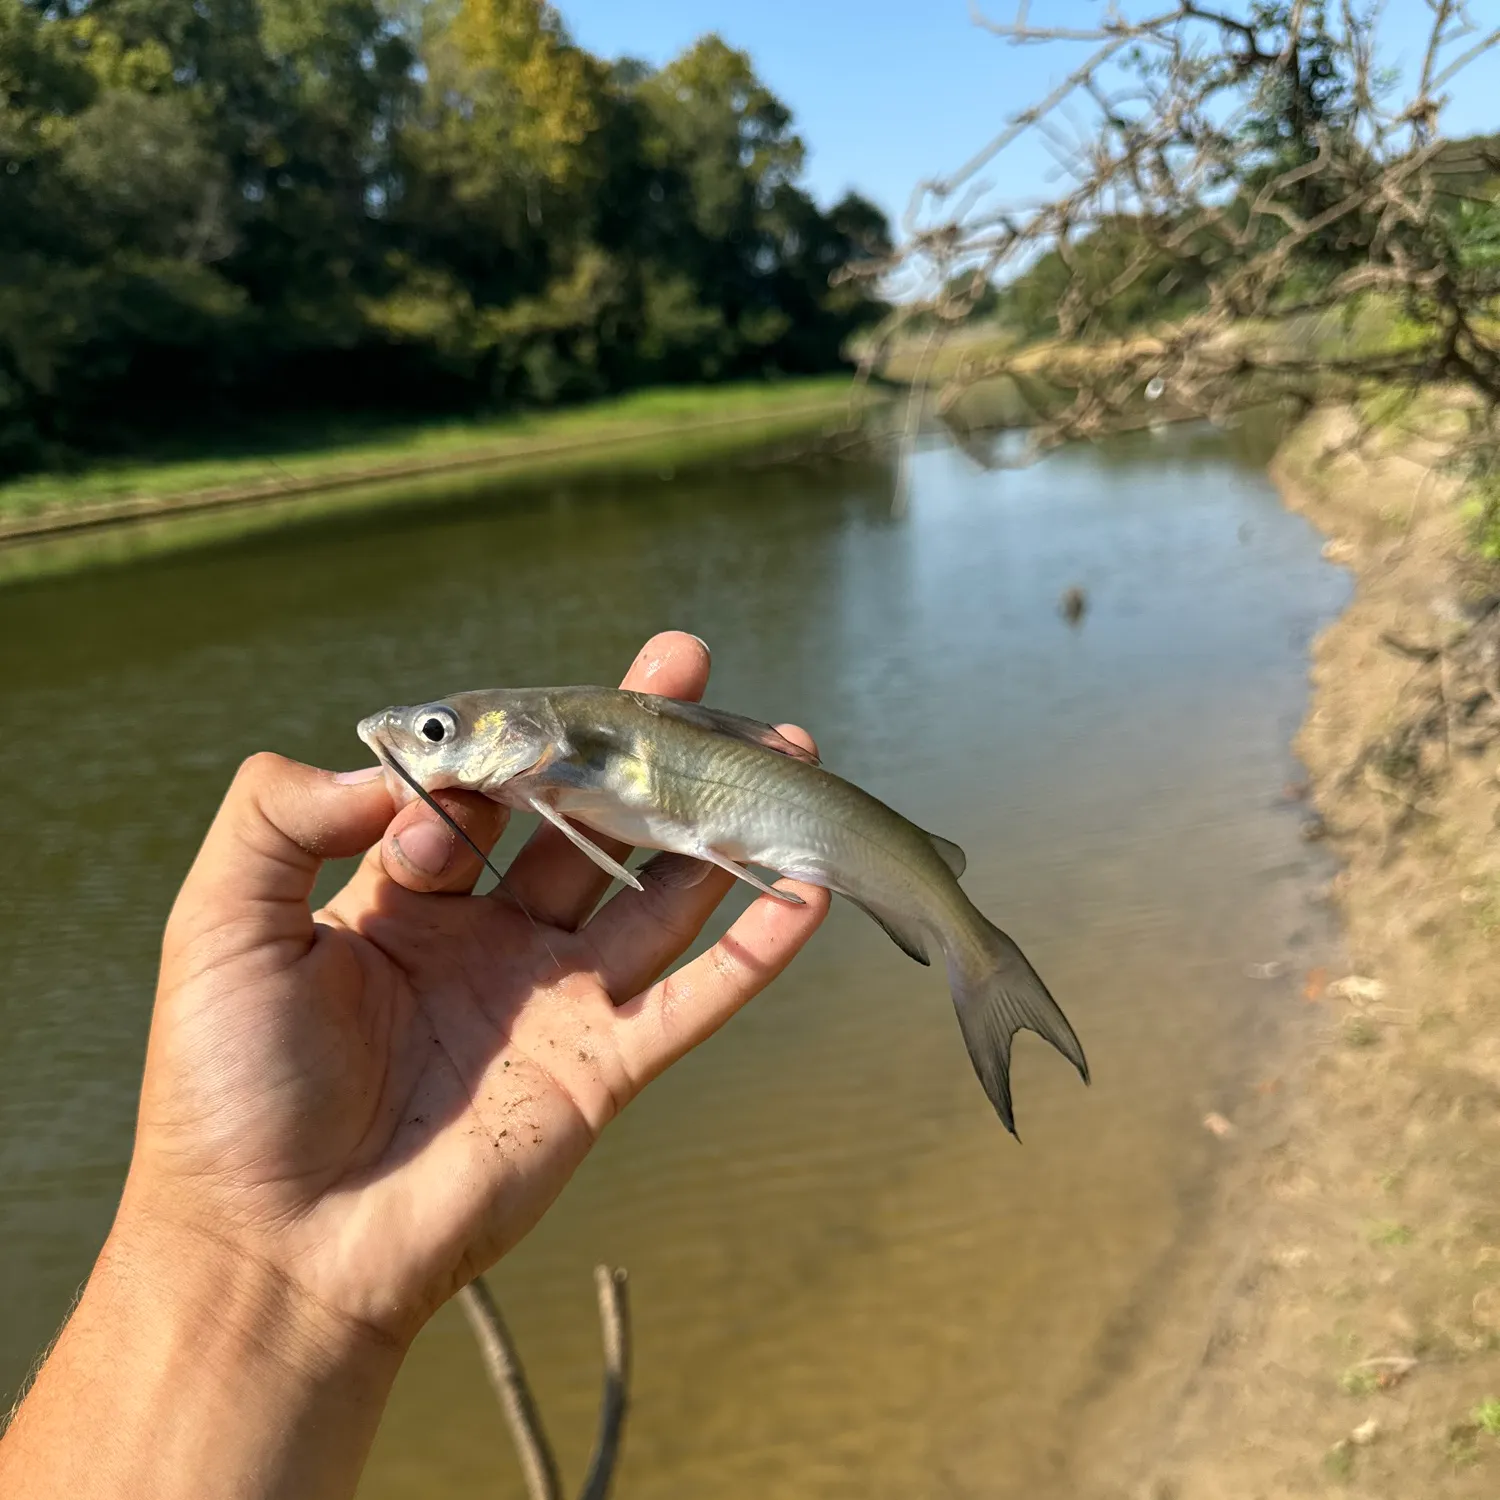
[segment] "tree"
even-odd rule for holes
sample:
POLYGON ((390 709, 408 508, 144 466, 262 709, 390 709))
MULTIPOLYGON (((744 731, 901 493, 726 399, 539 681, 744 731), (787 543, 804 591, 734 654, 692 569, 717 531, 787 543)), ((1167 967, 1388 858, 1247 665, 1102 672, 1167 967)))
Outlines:
POLYGON ((796 184, 804 153, 786 108, 758 79, 748 56, 708 37, 663 69, 597 59, 575 44, 543 0, 275 0, 0 0, 0 470, 264 416, 454 410, 573 399, 650 380, 698 380, 837 368, 848 335, 880 312, 867 286, 828 284, 845 259, 889 246, 882 218, 868 205, 844 204, 825 214, 796 184))

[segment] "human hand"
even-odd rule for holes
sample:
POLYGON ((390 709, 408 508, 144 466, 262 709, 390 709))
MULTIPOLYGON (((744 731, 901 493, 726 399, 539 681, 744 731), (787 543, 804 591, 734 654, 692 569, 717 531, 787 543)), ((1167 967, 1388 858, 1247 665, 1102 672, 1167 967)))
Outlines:
MULTIPOLYGON (((480 861, 419 801, 398 812, 379 775, 342 777, 263 754, 242 766, 187 878, 168 925, 134 1155, 115 1235, 210 1243, 263 1267, 326 1315, 404 1346, 439 1304, 517 1242, 552 1202, 604 1126, 653 1076, 723 1023, 786 966, 827 913, 827 893, 790 880, 804 907, 759 898, 716 946, 665 980, 652 982, 686 950, 733 881, 726 873, 665 856, 642 872, 644 891, 623 890, 591 915, 609 879, 553 829, 542 827, 511 865, 505 894, 471 896, 480 861), (347 886, 316 916, 307 903, 322 860, 369 851, 347 886)), ((667 632, 645 646, 623 685, 693 699, 707 685, 708 653, 694 637, 667 632)), ((486 850, 502 831, 505 810, 475 794, 440 792, 441 802, 486 850)))

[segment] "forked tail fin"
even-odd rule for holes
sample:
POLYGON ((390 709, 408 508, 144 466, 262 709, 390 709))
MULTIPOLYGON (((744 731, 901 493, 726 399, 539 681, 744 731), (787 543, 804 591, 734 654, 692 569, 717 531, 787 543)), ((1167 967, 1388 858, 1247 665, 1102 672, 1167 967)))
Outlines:
POLYGON ((1045 1038, 1075 1066, 1086 1085, 1090 1078, 1085 1054, 1068 1020, 1013 939, 975 913, 979 924, 959 951, 956 946, 948 952, 950 985, 962 1032, 973 1065, 987 1095, 1008 1131, 1016 1135, 1009 1077, 1012 1039, 1017 1030, 1028 1029, 1045 1038))

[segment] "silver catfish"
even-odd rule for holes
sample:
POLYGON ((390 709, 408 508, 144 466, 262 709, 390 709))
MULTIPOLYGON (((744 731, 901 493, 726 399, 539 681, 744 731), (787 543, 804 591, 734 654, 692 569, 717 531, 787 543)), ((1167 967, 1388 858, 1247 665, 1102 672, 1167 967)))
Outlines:
POLYGON ((822 768, 815 756, 787 740, 768 724, 687 702, 624 690, 579 686, 462 692, 415 707, 393 707, 362 720, 357 733, 385 764, 392 788, 402 800, 416 794, 393 763, 420 789, 466 788, 543 817, 611 875, 639 889, 637 877, 593 842, 575 823, 633 846, 678 852, 721 867, 768 895, 794 903, 800 898, 773 888, 746 867, 757 866, 829 889, 862 907, 910 957, 926 965, 933 945, 943 954, 964 1040, 983 1088, 1007 1128, 1015 1132, 1008 1070, 1016 1030, 1032 1029, 1058 1049, 1088 1082, 1087 1062, 1074 1030, 1016 944, 973 905, 958 884, 966 859, 957 845, 924 831, 863 790, 822 768))

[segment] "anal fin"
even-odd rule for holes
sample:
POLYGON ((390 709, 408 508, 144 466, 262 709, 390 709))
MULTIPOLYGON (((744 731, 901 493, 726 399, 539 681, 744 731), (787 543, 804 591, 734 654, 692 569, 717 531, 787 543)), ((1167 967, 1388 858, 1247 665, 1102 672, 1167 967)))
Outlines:
POLYGON ((894 918, 844 893, 850 901, 880 926, 889 938, 908 956, 923 966, 930 966, 930 960, 921 936, 909 931, 903 931, 894 918))

